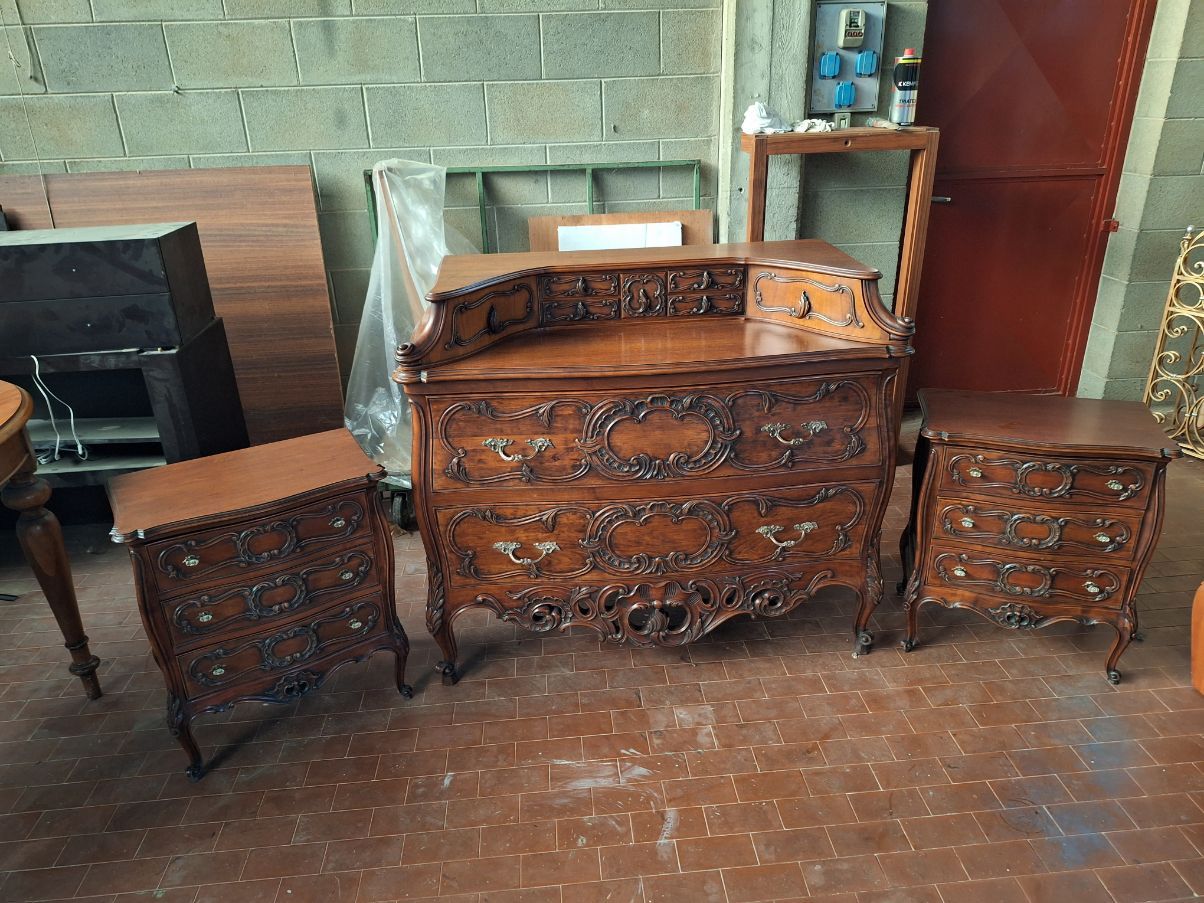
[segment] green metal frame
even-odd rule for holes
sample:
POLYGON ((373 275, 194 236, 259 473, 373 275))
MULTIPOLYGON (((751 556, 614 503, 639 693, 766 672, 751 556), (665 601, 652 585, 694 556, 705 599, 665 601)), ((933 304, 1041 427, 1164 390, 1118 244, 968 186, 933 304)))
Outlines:
MULTIPOLYGON (((581 171, 585 172, 587 213, 594 213, 595 200, 594 171, 615 171, 629 169, 691 167, 693 171, 693 195, 694 209, 701 209, 701 173, 702 161, 698 159, 579 164, 571 163, 448 167, 448 175, 474 174, 481 234, 481 245, 483 253, 490 253, 487 219, 486 189, 484 175, 493 173, 512 172, 523 173, 581 171)), ((374 240, 378 232, 374 189, 371 169, 364 171, 365 186, 372 219, 372 227, 374 240)))

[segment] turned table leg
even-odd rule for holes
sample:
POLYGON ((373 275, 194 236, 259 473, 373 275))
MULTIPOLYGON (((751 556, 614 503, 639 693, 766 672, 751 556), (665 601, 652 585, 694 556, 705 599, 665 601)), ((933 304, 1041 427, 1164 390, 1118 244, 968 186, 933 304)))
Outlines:
POLYGON ((0 492, 0 500, 7 507, 19 513, 16 531, 21 548, 51 608, 72 658, 69 671, 80 678, 89 699, 96 699, 103 695, 96 675, 99 659, 92 655, 88 647, 88 638, 84 632, 60 525, 55 515, 44 507, 51 494, 50 486, 32 471, 18 472, 0 492))

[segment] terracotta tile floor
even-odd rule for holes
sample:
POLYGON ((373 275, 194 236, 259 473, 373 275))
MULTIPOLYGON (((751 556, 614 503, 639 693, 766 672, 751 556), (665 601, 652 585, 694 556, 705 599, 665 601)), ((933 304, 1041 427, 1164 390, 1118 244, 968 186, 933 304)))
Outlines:
MULTIPOLYGON (((921 648, 906 656, 897 647, 901 618, 893 594, 880 607, 873 655, 850 658, 851 601, 836 594, 776 622, 734 622, 687 650, 632 651, 601 646, 589 633, 536 638, 480 616, 460 629, 467 674, 454 689, 431 679, 435 650, 422 625, 423 576, 417 536, 399 536, 399 587, 416 699, 404 703, 392 688, 387 657, 344 669, 323 691, 288 709, 250 705, 198 722, 197 737, 218 766, 197 786, 183 778, 184 757, 163 726, 164 691, 135 612, 128 561, 97 529, 71 532, 83 616, 102 665, 105 698, 89 704, 66 671, 66 656, 45 603, 4 539, 0 590, 25 594, 0 612, 0 900, 373 901, 443 896, 462 901, 833 900, 878 903, 906 901, 1155 901, 1204 896, 1204 699, 1188 688, 1188 605, 1204 574, 1204 464, 1182 461, 1171 467, 1167 528, 1141 592, 1141 621, 1147 637, 1123 658, 1124 683, 1111 688, 1100 671, 1111 628, 1056 629, 1020 636, 963 614, 927 610, 921 648)), ((911 471, 903 467, 885 530, 890 550, 902 524, 911 471)), ((890 588, 900 569, 890 558, 890 588)))

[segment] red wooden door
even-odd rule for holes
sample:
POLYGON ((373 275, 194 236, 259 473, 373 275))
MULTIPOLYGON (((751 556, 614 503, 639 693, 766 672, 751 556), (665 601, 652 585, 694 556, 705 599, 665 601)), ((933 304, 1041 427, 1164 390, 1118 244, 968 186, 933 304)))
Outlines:
POLYGON ((909 394, 924 386, 985 390, 1072 393, 1077 384, 1126 143, 1154 7, 1150 0, 931 0, 928 11, 917 122, 941 128, 940 149, 917 314, 916 352, 910 371, 909 394))

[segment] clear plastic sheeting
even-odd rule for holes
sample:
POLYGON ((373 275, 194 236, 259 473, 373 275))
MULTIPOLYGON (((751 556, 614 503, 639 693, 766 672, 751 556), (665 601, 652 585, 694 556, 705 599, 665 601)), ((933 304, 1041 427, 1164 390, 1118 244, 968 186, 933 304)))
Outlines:
POLYGON ((410 410, 401 387, 391 379, 397 346, 407 341, 429 305, 425 297, 435 283, 438 268, 445 255, 475 252, 468 240, 444 224, 445 169, 439 166, 396 159, 379 162, 373 168, 378 234, 369 285, 346 395, 345 424, 367 454, 384 467, 395 482, 410 483, 412 428, 410 410))

